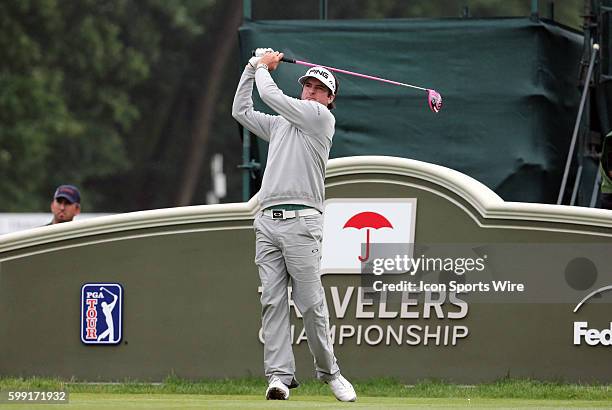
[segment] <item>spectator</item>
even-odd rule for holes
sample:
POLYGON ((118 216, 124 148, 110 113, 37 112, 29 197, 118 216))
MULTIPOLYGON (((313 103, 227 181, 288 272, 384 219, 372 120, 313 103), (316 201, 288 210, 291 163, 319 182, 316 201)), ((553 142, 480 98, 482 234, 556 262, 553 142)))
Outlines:
POLYGON ((74 185, 60 185, 54 193, 50 208, 53 215, 53 220, 48 225, 72 221, 74 217, 80 213, 80 192, 74 185))

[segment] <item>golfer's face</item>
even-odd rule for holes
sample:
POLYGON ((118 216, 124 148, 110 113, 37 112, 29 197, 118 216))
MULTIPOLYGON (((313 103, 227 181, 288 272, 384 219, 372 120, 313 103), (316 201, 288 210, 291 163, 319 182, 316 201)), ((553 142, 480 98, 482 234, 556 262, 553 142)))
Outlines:
POLYGON ((319 80, 315 78, 310 77, 305 80, 303 87, 301 98, 303 100, 310 100, 318 102, 326 106, 332 102, 335 96, 330 95, 329 89, 319 80))

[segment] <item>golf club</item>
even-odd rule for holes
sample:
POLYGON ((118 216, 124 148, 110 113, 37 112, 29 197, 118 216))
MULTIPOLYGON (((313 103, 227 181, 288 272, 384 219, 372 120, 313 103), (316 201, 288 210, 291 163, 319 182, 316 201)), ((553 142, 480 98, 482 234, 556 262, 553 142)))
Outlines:
MULTIPOLYGON (((424 91, 427 93, 428 105, 433 112, 438 113, 442 107, 442 96, 435 90, 409 84, 386 79, 374 76, 368 75, 328 66, 290 58, 283 56, 281 61, 289 63, 301 65, 309 67, 314 67, 319 66, 324 67, 331 71, 377 81, 424 91)), ((257 49, 252 52, 252 55, 260 55, 259 52, 263 53, 270 49, 257 49)))
POLYGON ((318 64, 315 64, 304 61, 283 57, 281 61, 310 67, 321 66, 326 68, 331 71, 363 78, 382 82, 390 84, 412 88, 427 92, 429 108, 434 112, 437 113, 442 109, 442 96, 435 90, 395 81, 373 76, 327 66, 318 64))
POLYGON ((433 112, 438 113, 442 107, 442 97, 438 92, 432 89, 417 86, 386 79, 374 76, 359 73, 346 70, 323 65, 310 63, 310 62, 283 57, 281 61, 294 64, 297 64, 310 67, 321 66, 335 72, 354 76, 358 77, 382 82, 394 85, 402 86, 424 91, 427 93, 428 105, 433 112))

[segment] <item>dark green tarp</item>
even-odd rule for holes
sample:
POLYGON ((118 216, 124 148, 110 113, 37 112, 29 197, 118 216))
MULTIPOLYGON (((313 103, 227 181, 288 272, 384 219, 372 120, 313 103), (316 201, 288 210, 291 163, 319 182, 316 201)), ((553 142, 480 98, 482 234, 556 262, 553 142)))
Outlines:
POLYGON ((601 187, 601 192, 607 194, 612 194, 612 180, 610 172, 612 172, 612 132, 607 134, 604 140, 602 148, 601 160, 600 165, 600 172, 602 180, 601 187))
MULTIPOLYGON (((252 48, 271 47, 294 58, 435 89, 443 95, 444 107, 439 114, 430 112, 424 92, 340 74, 340 89, 335 114, 337 122, 331 157, 363 155, 387 155, 416 159, 446 166, 467 174, 487 185, 507 201, 552 202, 556 200, 580 97, 578 76, 583 36, 551 23, 523 18, 416 20, 311 21, 269 21, 247 22, 239 29, 242 58, 246 63, 252 48)), ((283 63, 272 75, 286 94, 299 98, 300 88, 296 80, 307 67, 283 63)), ((266 144, 258 140, 260 160, 265 161, 266 144)), ((256 108, 270 112, 260 101, 256 101, 256 108)))

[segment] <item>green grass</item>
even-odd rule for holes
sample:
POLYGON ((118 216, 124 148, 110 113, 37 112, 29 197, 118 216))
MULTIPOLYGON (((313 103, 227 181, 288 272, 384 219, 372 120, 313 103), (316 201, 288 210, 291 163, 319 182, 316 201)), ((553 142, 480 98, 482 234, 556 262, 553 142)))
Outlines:
MULTIPOLYGON (((464 386, 436 381, 424 381, 414 385, 407 386, 394 379, 372 379, 363 381, 355 381, 354 385, 360 397, 425 398, 470 399, 502 399, 557 400, 609 401, 612 408, 612 385, 580 384, 573 384, 558 382, 543 382, 525 379, 506 379, 491 383, 485 383, 473 386, 464 386)), ((264 378, 254 378, 190 381, 171 376, 162 383, 141 383, 130 381, 114 384, 96 384, 41 378, 0 378, 0 390, 16 389, 43 390, 52 390, 67 389, 71 394, 82 393, 143 395, 144 394, 158 394, 255 396, 260 398, 267 387, 264 378)), ((291 391, 292 397, 330 397, 329 386, 314 380, 302 382, 299 388, 291 391)))
MULTIPOLYGON (((0 390, 66 390, 70 392, 68 405, 53 405, 52 409, 128 409, 132 410, 157 409, 263 409, 278 408, 301 409, 331 409, 338 408, 373 409, 437 408, 502 409, 538 408, 542 409, 595 408, 612 408, 612 386, 542 382, 531 380, 504 379, 493 383, 485 383, 474 386, 463 386, 435 381, 425 381, 412 386, 407 386, 393 379, 374 379, 354 382, 359 397, 357 403, 341 403, 336 401, 327 386, 317 381, 306 381, 297 389, 292 390, 290 401, 266 401, 263 396, 267 385, 263 378, 192 381, 183 380, 176 377, 169 377, 162 383, 141 383, 130 381, 113 384, 97 384, 42 378, 0 378, 0 390)), ((41 405, 13 404, 0 404, 0 408, 39 409, 41 405)))
MULTIPOLYGON (((94 409, 127 409, 131 410, 162 409, 245 409, 251 410, 276 408, 301 409, 333 409, 337 408, 372 409, 469 409, 507 409, 536 408, 542 409, 595 408, 610 408, 610 401, 567 400, 496 399, 492 398, 435 398, 359 397, 356 403, 338 403, 329 393, 325 396, 292 396, 289 401, 265 401, 261 395, 203 395, 181 394, 144 394, 92 393, 71 393, 69 405, 52 405, 53 409, 89 410, 94 409)), ((0 405, 0 408, 25 409, 23 408, 41 409, 40 405, 10 405, 0 405)))

